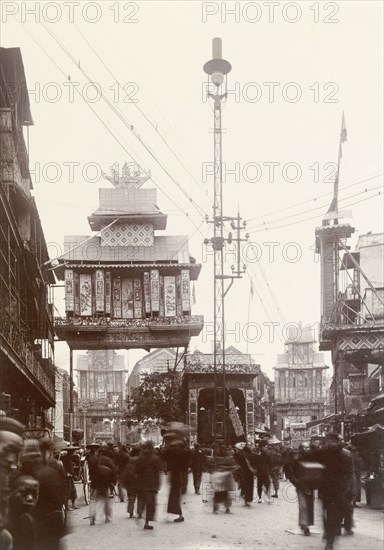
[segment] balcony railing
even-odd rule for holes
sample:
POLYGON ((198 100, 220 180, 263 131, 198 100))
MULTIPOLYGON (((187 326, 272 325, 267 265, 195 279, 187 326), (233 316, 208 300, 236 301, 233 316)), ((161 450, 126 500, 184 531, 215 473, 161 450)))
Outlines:
POLYGON ((38 356, 34 350, 32 344, 27 339, 25 332, 21 329, 11 320, 7 314, 3 311, 0 323, 0 334, 12 349, 23 365, 25 369, 29 371, 45 390, 53 401, 55 398, 55 376, 53 363, 48 359, 44 359, 38 356))
POLYGON ((185 315, 166 318, 165 317, 140 319, 112 319, 108 317, 73 317, 69 318, 55 317, 55 326, 65 328, 74 327, 79 328, 83 327, 112 329, 117 328, 131 328, 134 330, 140 328, 148 328, 154 330, 158 330, 169 327, 184 325, 198 325, 203 324, 203 316, 197 315, 185 315))
MULTIPOLYGON (((242 364, 230 364, 225 366, 225 372, 228 374, 257 374, 261 371, 258 365, 242 364)), ((184 369, 184 373, 214 373, 215 371, 213 363, 208 363, 196 362, 190 363, 187 359, 187 363, 184 369)), ((216 372, 222 372, 222 365, 216 365, 216 372)))

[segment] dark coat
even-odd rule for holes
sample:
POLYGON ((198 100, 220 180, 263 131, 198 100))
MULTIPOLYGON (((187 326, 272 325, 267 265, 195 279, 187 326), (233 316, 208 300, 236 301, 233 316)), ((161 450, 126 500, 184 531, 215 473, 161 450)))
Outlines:
POLYGON ((167 461, 167 467, 169 471, 179 471, 181 472, 187 470, 189 465, 191 450, 179 447, 175 447, 173 448, 167 448, 163 451, 161 456, 163 460, 167 461))
POLYGON ((106 489, 110 486, 115 484, 117 480, 117 472, 116 468, 112 459, 105 455, 101 455, 98 459, 98 461, 93 474, 92 484, 95 488, 100 489, 106 489))
POLYGON ((352 457, 350 452, 342 448, 334 449, 322 449, 314 453, 312 457, 325 466, 321 490, 322 498, 324 503, 342 499, 351 499, 356 495, 355 475, 352 457))
POLYGON ((137 465, 139 457, 137 456, 135 457, 128 457, 128 460, 123 471, 120 475, 120 479, 123 486, 129 494, 138 494, 138 480, 137 465))
POLYGON ((147 491, 158 491, 160 486, 160 478, 161 462, 159 457, 153 452, 149 454, 144 454, 140 456, 137 461, 137 475, 138 485, 140 488, 140 490, 147 491))
POLYGON ((191 452, 190 459, 190 467, 193 472, 200 473, 204 471, 206 467, 206 458, 204 454, 199 450, 194 450, 191 452))

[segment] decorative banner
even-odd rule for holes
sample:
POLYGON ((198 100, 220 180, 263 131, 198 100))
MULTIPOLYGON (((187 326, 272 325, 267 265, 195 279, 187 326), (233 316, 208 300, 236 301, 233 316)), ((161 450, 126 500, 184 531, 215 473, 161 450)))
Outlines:
POLYGON ((80 274, 80 312, 81 316, 92 316, 92 280, 90 274, 80 274))
POLYGON ((113 317, 117 318, 121 318, 121 286, 120 277, 115 277, 113 280, 113 317))
POLYGON ((190 283, 189 270, 181 270, 181 285, 182 309, 183 313, 187 313, 186 314, 190 313, 191 308, 190 303, 190 283))
POLYGON ((134 309, 133 303, 134 305, 133 294, 133 280, 129 278, 123 278, 121 284, 122 306, 122 317, 132 319, 134 315, 134 309))
POLYGON ((96 276, 95 272, 91 274, 91 295, 92 311, 92 315, 94 315, 96 311, 96 276))
POLYGON ((165 317, 172 317, 176 315, 176 285, 174 276, 164 276, 164 299, 165 317))
POLYGON ((181 275, 177 275, 176 278, 176 315, 181 316, 182 314, 181 292, 181 275))
POLYGON ((70 312, 74 311, 74 287, 73 274, 73 270, 65 270, 65 307, 66 311, 70 311, 70 312))
POLYGON ((109 315, 111 314, 111 272, 105 272, 105 313, 109 315))
POLYGON ((96 270, 96 293, 95 291, 96 299, 96 311, 99 312, 104 312, 104 274, 103 270, 96 270))
POLYGON ((94 374, 91 370, 89 373, 89 395, 91 400, 95 398, 94 381, 94 374))
POLYGON ((134 279, 133 283, 134 293, 134 317, 137 318, 142 318, 142 297, 141 280, 139 279, 134 279))
POLYGON ((151 308, 152 312, 159 312, 159 299, 160 295, 159 282, 159 271, 157 270, 151 270, 151 308))
POLYGON ((76 315, 80 315, 80 277, 78 273, 74 272, 74 310, 76 315))
POLYGON ((150 276, 149 272, 144 272, 144 294, 145 312, 146 314, 151 312, 150 293, 150 276))
POLYGON ((232 398, 230 394, 229 396, 229 415, 233 425, 236 436, 240 436, 244 435, 244 430, 240 419, 232 398))
POLYGON ((160 317, 164 317, 164 278, 161 274, 159 278, 160 294, 160 309, 159 313, 160 317))

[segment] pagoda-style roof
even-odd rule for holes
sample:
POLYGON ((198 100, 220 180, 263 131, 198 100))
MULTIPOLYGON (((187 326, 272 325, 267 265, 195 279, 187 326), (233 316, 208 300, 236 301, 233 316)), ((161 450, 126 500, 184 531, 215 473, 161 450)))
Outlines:
POLYGON ((101 236, 75 236, 65 236, 64 246, 67 251, 57 260, 64 266, 55 270, 59 279, 64 280, 64 268, 85 267, 102 267, 110 269, 125 269, 170 268, 174 267, 190 269, 191 280, 197 280, 202 264, 196 264, 195 259, 189 254, 188 237, 184 236, 155 236, 153 246, 101 246, 101 236))
MULTIPOLYGON (((242 353, 232 346, 225 350, 225 372, 228 374, 250 374, 257 375, 260 371, 260 365, 254 363, 249 354, 242 353)), ((206 354, 199 352, 195 352, 187 356, 184 373, 200 373, 204 374, 209 373, 214 373, 214 354, 206 354)), ((216 364, 216 372, 222 372, 222 364, 216 364)))
POLYGON ((162 213, 156 205, 157 189, 141 189, 121 188, 113 189, 101 188, 99 191, 99 198, 100 206, 88 219, 91 229, 95 231, 101 230, 112 221, 116 219, 122 222, 137 223, 151 223, 154 229, 165 229, 167 222, 167 215, 162 213))

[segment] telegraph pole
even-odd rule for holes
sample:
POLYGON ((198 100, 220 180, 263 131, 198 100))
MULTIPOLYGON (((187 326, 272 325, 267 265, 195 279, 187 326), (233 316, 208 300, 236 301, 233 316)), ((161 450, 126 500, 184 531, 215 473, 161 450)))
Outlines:
POLYGON ((240 238, 240 231, 246 224, 240 225, 241 218, 239 214, 235 217, 224 217, 223 212, 222 159, 222 102, 227 96, 227 75, 232 68, 230 63, 222 58, 222 42, 220 38, 214 38, 212 42, 212 59, 204 64, 203 70, 208 76, 207 97, 213 100, 214 124, 214 192, 213 219, 206 222, 213 224, 214 236, 210 239, 205 239, 204 244, 212 246, 214 253, 214 412, 214 434, 215 440, 220 439, 227 440, 226 427, 226 401, 225 356, 225 320, 224 299, 235 278, 240 278, 245 271, 245 266, 240 267, 240 241, 245 240, 240 238), (235 242, 237 256, 236 267, 232 265, 232 275, 224 275, 224 248, 226 243, 230 244, 235 242), (226 239, 224 236, 224 225, 225 221, 231 221, 231 226, 237 233, 234 240, 231 232, 226 239), (230 280, 229 286, 225 289, 224 282, 226 278, 230 280), (210 84, 214 85, 214 93, 209 92, 210 84))

